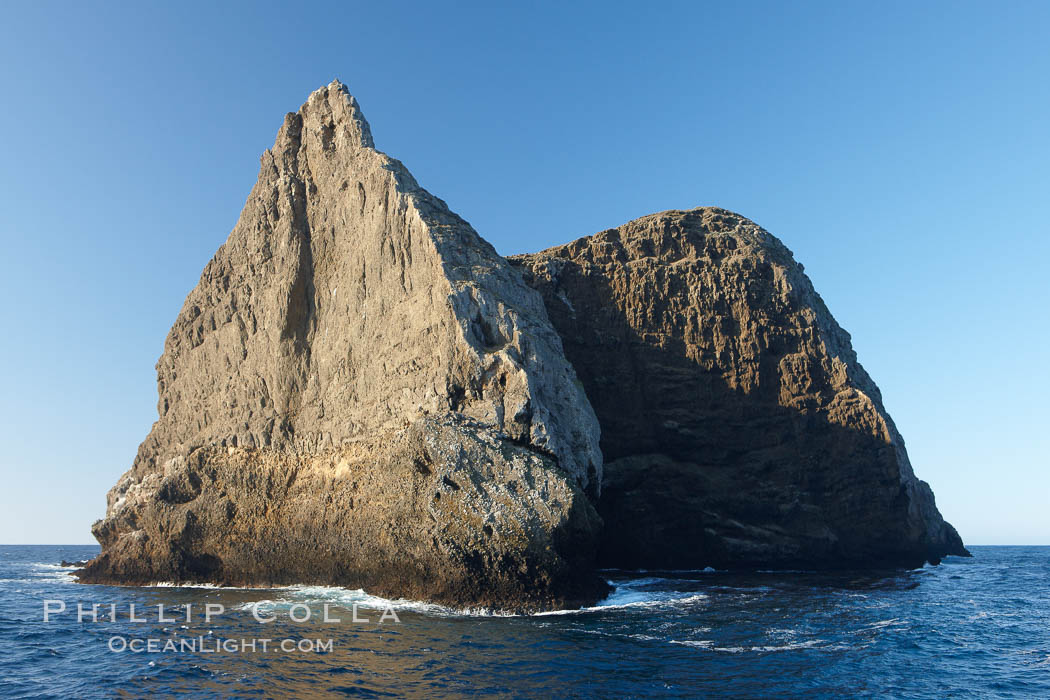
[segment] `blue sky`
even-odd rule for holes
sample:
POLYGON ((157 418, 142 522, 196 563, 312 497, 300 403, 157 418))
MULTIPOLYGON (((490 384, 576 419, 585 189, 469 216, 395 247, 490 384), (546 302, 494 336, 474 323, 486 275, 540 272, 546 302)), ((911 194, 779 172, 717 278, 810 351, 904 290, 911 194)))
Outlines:
POLYGON ((403 3, 263 4, 265 3, 7 3, 0 31, 0 233, 2 237, 0 393, 0 543, 90 543, 89 526, 104 510, 104 493, 127 468, 156 415, 155 363, 182 301, 234 224, 285 112, 296 110, 312 90, 339 76, 360 100, 379 148, 404 161, 423 186, 443 198, 504 254, 539 250, 663 209, 715 204, 740 212, 776 234, 794 251, 879 385, 920 476, 932 484, 942 511, 970 544, 1050 543, 1050 356, 1048 256, 1050 252, 1050 2, 551 4, 462 3, 441 8, 403 3))

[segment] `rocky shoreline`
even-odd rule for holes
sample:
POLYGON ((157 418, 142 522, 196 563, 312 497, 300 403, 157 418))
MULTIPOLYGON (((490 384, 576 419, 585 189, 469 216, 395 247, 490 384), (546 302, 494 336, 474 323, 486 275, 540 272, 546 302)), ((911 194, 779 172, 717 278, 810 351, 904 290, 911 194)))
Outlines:
POLYGON ((103 552, 76 574, 85 583, 211 582, 222 585, 328 584, 451 605, 531 612, 593 604, 608 592, 597 568, 770 568, 913 567, 967 551, 936 509, 930 488, 914 476, 901 438, 849 342, 783 244, 746 218, 715 207, 655 214, 557 248, 507 261, 440 200, 422 189, 401 163, 377 151, 356 99, 336 80, 287 116, 236 226, 187 298, 158 360, 158 418, 131 467, 108 494, 106 516, 92 527, 103 552))

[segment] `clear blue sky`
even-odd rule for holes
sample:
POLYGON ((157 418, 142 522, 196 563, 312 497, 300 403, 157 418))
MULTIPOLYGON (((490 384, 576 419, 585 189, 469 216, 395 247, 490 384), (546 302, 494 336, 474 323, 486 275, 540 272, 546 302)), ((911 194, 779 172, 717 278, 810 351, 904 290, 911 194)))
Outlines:
POLYGON ((0 368, 0 543, 83 543, 104 508, 104 493, 127 468, 156 415, 155 361, 184 298, 235 222, 285 112, 296 110, 312 90, 339 76, 361 101, 379 148, 404 161, 423 185, 446 201, 504 254, 538 250, 659 210, 715 204, 740 212, 776 234, 795 252, 880 386, 920 476, 932 484, 942 511, 969 543, 1050 543, 1050 282, 1047 275, 1050 229, 1050 2, 802 2, 523 4, 463 3, 441 9, 401 2, 300 4, 6 2, 0 34, 0 234, 2 241, 0 368))

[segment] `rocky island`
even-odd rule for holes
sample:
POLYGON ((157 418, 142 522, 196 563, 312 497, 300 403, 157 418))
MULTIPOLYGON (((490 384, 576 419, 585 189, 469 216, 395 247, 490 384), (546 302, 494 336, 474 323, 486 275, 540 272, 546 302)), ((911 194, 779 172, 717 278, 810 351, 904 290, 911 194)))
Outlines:
POLYGON ((785 246, 754 223, 720 209, 660 213, 543 253, 506 260, 440 200, 422 189, 401 163, 375 149, 367 122, 346 87, 337 81, 313 93, 299 111, 287 115, 235 227, 183 304, 158 363, 158 418, 130 467, 108 494, 106 516, 92 527, 103 552, 78 573, 85 583, 213 582, 228 585, 330 584, 454 605, 529 611, 593 603, 607 591, 597 567, 767 567, 917 566, 966 549, 937 511, 929 486, 915 478, 901 439, 848 341, 785 246))

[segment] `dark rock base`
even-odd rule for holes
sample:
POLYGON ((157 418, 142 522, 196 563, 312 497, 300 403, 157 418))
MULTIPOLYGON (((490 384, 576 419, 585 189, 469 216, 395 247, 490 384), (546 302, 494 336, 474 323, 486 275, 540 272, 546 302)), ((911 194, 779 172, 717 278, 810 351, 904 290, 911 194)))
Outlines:
POLYGON ((424 420, 401 432, 320 455, 300 457, 247 448, 206 448, 169 462, 162 473, 130 474, 117 486, 112 514, 93 528, 104 550, 78 574, 84 583, 127 584, 206 582, 232 586, 337 585, 364 589, 375 595, 431 601, 452 606, 527 612, 590 605, 607 594, 608 586, 593 571, 601 520, 580 488, 549 459, 464 420, 424 420))

